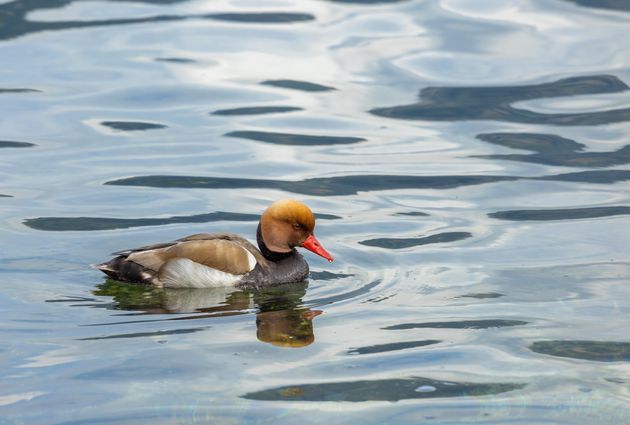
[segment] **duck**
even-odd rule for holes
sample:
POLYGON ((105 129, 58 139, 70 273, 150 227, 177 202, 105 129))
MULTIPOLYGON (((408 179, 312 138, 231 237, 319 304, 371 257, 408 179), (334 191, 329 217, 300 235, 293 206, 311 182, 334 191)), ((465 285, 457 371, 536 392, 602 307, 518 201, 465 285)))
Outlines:
POLYGON ((202 233, 190 235, 170 242, 154 244, 112 253, 113 258, 95 266, 110 278, 125 282, 151 285, 160 288, 212 288, 229 286, 246 289, 252 289, 305 281, 309 273, 308 262, 295 248, 304 248, 332 262, 333 258, 314 236, 315 216, 309 207, 301 201, 290 199, 282 199, 271 204, 262 214, 257 227, 256 238, 258 248, 241 236, 230 233, 202 233))

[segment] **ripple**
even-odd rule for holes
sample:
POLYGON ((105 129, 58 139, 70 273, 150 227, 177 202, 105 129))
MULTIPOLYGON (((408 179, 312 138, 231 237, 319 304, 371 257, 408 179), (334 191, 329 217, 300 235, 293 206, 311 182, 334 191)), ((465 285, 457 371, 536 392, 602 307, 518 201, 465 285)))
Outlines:
POLYGON ((38 145, 34 145, 36 144, 26 142, 6 141, 0 141, 0 148, 21 148, 34 147, 38 145))
POLYGON ((198 61, 191 59, 187 58, 171 57, 162 57, 158 58, 153 59, 158 62, 163 62, 181 64, 186 64, 195 63, 198 61))
POLYGON ((564 209, 525 210, 515 210, 501 211, 488 214, 489 217, 505 220, 520 221, 542 221, 567 220, 604 217, 630 214, 630 206, 610 206, 608 207, 596 207, 586 208, 564 209))
POLYGON ((327 86, 314 83, 310 82, 294 80, 284 79, 279 80, 265 80, 259 84, 282 88, 291 89, 309 92, 317 92, 332 91, 337 90, 333 87, 327 86))
POLYGON ((253 214, 247 214, 224 212, 218 212, 185 216, 176 216, 161 218, 132 218, 128 219, 122 218, 92 217, 42 217, 24 220, 23 224, 29 227, 37 230, 52 231, 91 231, 121 229, 135 227, 155 226, 171 224, 192 223, 202 223, 220 221, 257 221, 260 216, 253 214))
MULTIPOLYGON (((112 365, 111 363, 99 368, 94 368, 88 371, 75 374, 72 378, 74 380, 97 381, 102 382, 106 381, 115 382, 121 379, 129 379, 135 381, 154 382, 157 376, 165 377, 165 366, 155 359, 155 358, 148 362, 144 359, 137 359, 131 358, 124 361, 119 361, 112 365)), ((198 375, 189 362, 176 358, 170 358, 168 362, 168 376, 176 376, 182 379, 192 379, 198 375)))
POLYGON ((591 8, 596 8, 612 10, 619 11, 630 11, 630 3, 626 0, 564 0, 569 2, 574 3, 579 6, 591 8))
POLYGON ((338 303, 342 301, 351 300, 368 293, 381 284, 383 280, 375 280, 353 290, 343 293, 311 300, 309 300, 308 305, 313 306, 322 306, 324 305, 338 303))
POLYGON ((617 182, 630 180, 630 170, 604 170, 598 171, 587 171, 563 174, 533 178, 537 180, 566 181, 567 182, 580 182, 596 184, 608 184, 617 182))
POLYGON ((419 217, 430 216, 430 214, 418 211, 411 211, 407 212, 401 212, 395 213, 395 215, 400 216, 406 216, 419 217))
POLYGON ((438 322, 406 323, 385 327, 381 329, 388 330, 403 330, 420 328, 451 329, 483 329, 507 327, 528 325, 528 322, 515 320, 489 319, 487 320, 466 320, 460 321, 438 322))
POLYGON ((466 294, 456 297, 457 298, 469 298, 482 299, 486 299, 497 298, 505 296, 505 294, 493 292, 490 292, 486 293, 476 293, 466 294))
POLYGON ((452 242, 466 239, 472 237, 472 234, 467 232, 445 232, 424 237, 414 238, 378 238, 358 242, 363 245, 391 249, 400 249, 430 244, 452 242))
POLYGON ((568 126, 589 125, 599 125, 618 122, 630 121, 630 108, 617 109, 595 112, 552 114, 539 113, 510 106, 515 102, 534 99, 594 94, 616 93, 625 91, 630 88, 615 76, 607 75, 597 75, 562 79, 554 82, 535 85, 482 87, 427 87, 420 91, 420 102, 408 105, 372 109, 370 113, 385 117, 410 120, 456 121, 465 120, 494 120, 521 123, 568 126))
MULTIPOLYGON (((27 16, 37 10, 63 7, 72 2, 72 0, 51 0, 44 3, 12 1, 4 4, 0 4, 0 14, 3 18, 3 24, 0 28, 0 39, 10 39, 44 31, 55 31, 86 28, 151 23, 181 21, 195 19, 203 19, 237 23, 270 24, 284 24, 313 21, 316 17, 307 13, 275 12, 250 12, 228 13, 169 15, 161 15, 137 18, 126 18, 85 21, 78 20, 60 21, 30 21, 27 16)), ((167 4, 180 2, 178 0, 164 2, 167 4)))
POLYGON ((331 280, 335 280, 354 276, 354 274, 335 273, 327 271, 310 271, 310 278, 314 280, 325 280, 323 281, 331 280))
POLYGON ((100 123, 102 125, 118 131, 143 131, 150 130, 167 128, 168 126, 161 124, 144 122, 126 121, 104 121, 100 123))
POLYGON ((363 347, 354 348, 348 351, 348 354, 357 354, 361 355, 366 354, 372 354, 395 351, 426 346, 441 343, 441 340, 421 340, 417 341, 409 341, 392 343, 375 345, 363 347))
POLYGON ((10 195, 0 194, 0 197, 12 198, 14 196, 10 195))
MULTIPOLYGON (((229 88, 219 85, 215 86, 194 84, 189 80, 181 81, 176 84, 171 81, 155 85, 149 80, 143 80, 142 84, 121 88, 113 88, 105 93, 98 100, 114 107, 116 111, 123 112, 132 109, 138 109, 145 113, 150 109, 155 111, 167 107, 179 107, 183 105, 197 105, 201 108, 206 106, 209 98, 219 98, 223 101, 240 101, 246 96, 253 99, 262 99, 266 100, 274 98, 271 94, 257 93, 241 88, 229 88)), ((96 120, 86 120, 90 122, 96 120)))
POLYGON ((291 23, 311 21, 315 20, 314 16, 310 14, 304 13, 267 12, 253 13, 244 13, 222 13, 206 15, 207 18, 225 21, 244 23, 291 23))
POLYGON ((491 143, 515 149, 519 149, 532 151, 540 153, 552 154, 556 153, 561 154, 573 153, 581 150, 586 146, 581 143, 552 134, 524 133, 488 133, 475 136, 479 139, 491 143))
POLYGON ((537 177, 478 175, 419 176, 401 175, 356 175, 316 178, 294 181, 217 177, 159 175, 139 176, 107 181, 104 185, 132 186, 166 188, 217 189, 236 189, 240 188, 263 189, 274 189, 307 195, 328 196, 339 196, 356 194, 360 192, 393 190, 398 189, 447 189, 473 185, 520 180, 543 180, 574 182, 583 182, 595 184, 607 184, 622 181, 630 180, 630 170, 598 170, 537 177))
POLYGON ((529 347, 532 351, 543 354, 559 357, 563 357, 604 362, 609 362, 630 361, 630 343, 626 342, 591 341, 569 340, 553 340, 551 341, 538 341, 533 343, 529 347))
POLYGON ((0 88, 0 94, 7 93, 26 93, 41 92, 43 91, 35 89, 27 88, 0 88))
POLYGON ((64 296, 63 298, 55 299, 47 299, 43 302, 50 303, 66 303, 83 302, 98 301, 94 298, 83 297, 77 296, 64 296))
POLYGON ((363 138, 351 137, 321 136, 283 133, 256 131, 232 131, 223 135, 229 137, 241 138, 269 143, 283 145, 307 146, 312 145, 327 145, 352 144, 366 141, 363 138))
POLYGON ((77 340, 80 341, 105 340, 110 339, 122 339, 135 338, 152 337, 167 336, 172 335, 189 334, 205 330, 211 328, 208 326, 203 326, 205 327, 190 328, 169 330, 165 331, 143 332, 122 334, 118 334, 95 337, 78 338, 77 340))
POLYGON ((276 113, 282 113, 287 112, 300 111, 304 109, 298 107, 282 106, 271 106, 269 107, 244 107, 231 109, 227 109, 217 110, 211 113, 213 115, 234 116, 232 115, 256 115, 276 113))
POLYGON ((536 163, 540 164, 579 167, 605 167, 630 163, 630 144, 614 152, 580 152, 586 146, 573 140, 550 134, 520 133, 491 133, 475 136, 479 139, 491 143, 516 149, 520 149, 538 152, 534 154, 521 154, 477 155, 471 156, 476 158, 497 159, 536 163))
POLYGON ((523 388, 526 384, 508 383, 474 383, 442 381, 418 377, 408 377, 410 378, 352 381, 284 386, 245 394, 243 398, 255 400, 274 401, 317 401, 340 402, 391 401, 391 402, 408 399, 436 398, 481 396, 493 394, 498 394, 523 388), (416 391, 417 388, 429 386, 435 388, 435 391, 428 392, 416 391))
MULTIPOLYGON (((23 220, 23 224, 29 227, 37 230, 52 231, 96 231, 117 229, 187 223, 203 223, 223 221, 258 221, 261 216, 254 214, 250 214, 218 211, 209 213, 186 216, 175 216, 160 218, 119 218, 97 217, 41 217, 23 220)), ((316 214, 317 219, 328 220, 341 218, 337 216, 326 214, 316 214)))
MULTIPOLYGON (((494 182, 519 180, 519 177, 499 176, 419 176, 397 175, 359 175, 332 177, 314 178, 296 181, 257 179, 187 176, 153 175, 149 176, 140 176, 108 181, 105 185, 138 186, 172 188, 235 189, 239 188, 276 189, 308 195, 335 196, 352 195, 362 191, 388 190, 399 189, 443 189, 494 182)), ((630 170, 627 177, 630 179, 630 170)))

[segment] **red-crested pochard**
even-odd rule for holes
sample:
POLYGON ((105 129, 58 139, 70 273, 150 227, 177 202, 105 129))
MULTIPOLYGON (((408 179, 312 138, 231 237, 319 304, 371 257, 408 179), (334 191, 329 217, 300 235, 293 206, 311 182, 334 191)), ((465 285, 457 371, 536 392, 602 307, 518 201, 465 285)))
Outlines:
POLYGON ((304 281, 310 272, 306 260, 296 251, 295 247, 303 247, 331 261, 332 257, 321 245, 313 234, 315 218, 311 210, 302 202, 287 199, 275 202, 265 210, 259 222, 257 230, 257 241, 259 249, 242 237, 232 234, 195 234, 175 241, 136 248, 114 253, 116 257, 96 267, 114 279, 128 282, 150 284, 157 287, 182 288, 203 288, 223 286, 260 287, 304 281))

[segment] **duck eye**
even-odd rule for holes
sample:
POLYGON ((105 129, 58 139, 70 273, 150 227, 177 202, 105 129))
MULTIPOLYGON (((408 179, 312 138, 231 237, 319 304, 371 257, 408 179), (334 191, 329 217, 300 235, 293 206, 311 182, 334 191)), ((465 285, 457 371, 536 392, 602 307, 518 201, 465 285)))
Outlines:
POLYGON ((302 226, 298 223, 294 223, 293 226, 294 229, 296 230, 300 230, 302 226))

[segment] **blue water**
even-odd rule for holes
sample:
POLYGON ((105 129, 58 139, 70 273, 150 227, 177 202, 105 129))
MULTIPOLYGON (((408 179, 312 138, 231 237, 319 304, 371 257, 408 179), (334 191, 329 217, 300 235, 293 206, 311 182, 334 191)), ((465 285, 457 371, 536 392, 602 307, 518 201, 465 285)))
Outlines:
POLYGON ((630 4, 622 0, 576 0, 240 1, 164 0, 158 1, 0 0, 0 423, 15 424, 277 424, 624 424, 630 419, 630 253, 630 141, 630 4), (332 264, 307 253, 312 272, 309 282, 257 292, 227 290, 158 290, 110 281, 88 265, 108 259, 111 252, 201 232, 230 231, 253 238, 258 216, 271 201, 296 196, 318 213, 317 237, 337 260, 332 264))

